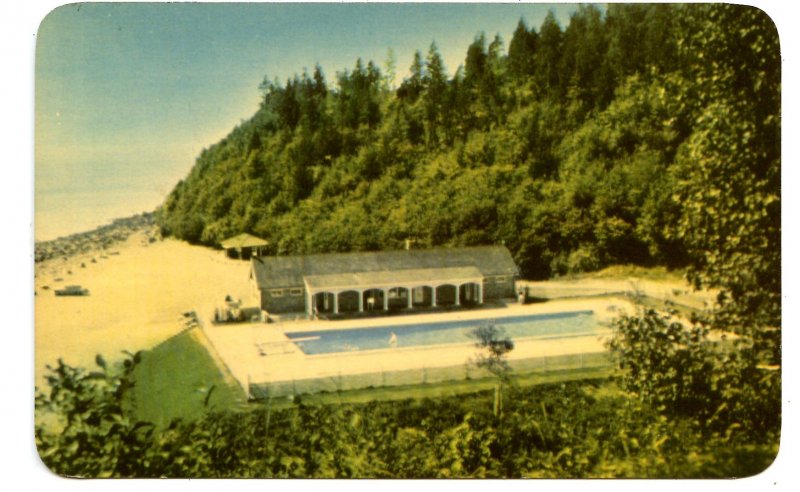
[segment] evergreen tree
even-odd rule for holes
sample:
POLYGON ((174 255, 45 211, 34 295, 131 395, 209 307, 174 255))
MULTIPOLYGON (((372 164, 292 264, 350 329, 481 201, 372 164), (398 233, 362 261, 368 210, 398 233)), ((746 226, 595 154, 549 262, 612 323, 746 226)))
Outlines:
POLYGON ((582 113, 588 112, 596 107, 604 107, 609 101, 613 93, 613 86, 603 61, 607 50, 607 44, 601 12, 595 6, 579 6, 578 11, 571 16, 570 23, 564 33, 564 42, 561 62, 559 68, 561 82, 569 84, 570 95, 582 106, 582 113))
POLYGON ((440 129, 442 125, 448 88, 448 80, 445 66, 437 47, 434 41, 430 46, 428 53, 423 81, 425 89, 423 101, 424 103, 426 119, 428 140, 429 145, 437 145, 439 142, 439 137, 440 129))
POLYGON ((422 92, 424 88, 425 69, 421 51, 416 51, 410 68, 411 76, 405 79, 399 88, 397 94, 398 98, 411 103, 415 102, 422 92))
POLYGON ((535 65, 535 82, 538 93, 545 97, 557 100, 561 99, 566 93, 566 83, 562 79, 559 69, 563 48, 563 33, 551 10, 545 18, 540 29, 538 53, 535 65))
POLYGON ((520 19, 509 46, 508 53, 508 63, 510 73, 518 80, 526 80, 535 74, 537 52, 538 36, 536 32, 533 28, 529 30, 524 20, 520 19))

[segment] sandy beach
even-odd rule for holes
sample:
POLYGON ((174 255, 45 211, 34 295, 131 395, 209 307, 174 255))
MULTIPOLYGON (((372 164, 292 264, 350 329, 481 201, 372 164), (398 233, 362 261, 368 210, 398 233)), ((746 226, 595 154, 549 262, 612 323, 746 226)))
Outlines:
POLYGON ((228 259, 223 252, 170 239, 151 242, 152 230, 141 230, 133 233, 124 241, 70 256, 59 256, 35 264, 35 377, 37 386, 42 386, 46 364, 55 364, 59 357, 69 364, 92 368, 96 354, 102 354, 108 361, 122 357, 122 350, 136 351, 149 348, 183 330, 186 319, 182 314, 191 311, 211 311, 228 295, 245 300, 249 291, 247 262, 228 259), (81 297, 56 296, 54 290, 69 285, 79 285, 90 290, 90 295, 81 297))

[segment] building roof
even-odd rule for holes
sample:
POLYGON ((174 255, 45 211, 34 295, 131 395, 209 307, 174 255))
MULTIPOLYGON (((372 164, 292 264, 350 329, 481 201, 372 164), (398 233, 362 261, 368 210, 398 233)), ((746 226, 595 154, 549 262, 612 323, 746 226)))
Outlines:
MULTIPOLYGON (((336 277, 360 274, 365 281, 368 277, 382 285, 393 278, 399 283, 405 278, 413 279, 413 275, 435 276, 429 280, 441 280, 443 275, 449 276, 466 274, 471 277, 476 273, 483 276, 500 275, 518 275, 519 271, 506 246, 479 246, 462 248, 444 248, 369 252, 321 254, 302 256, 276 256, 253 258, 251 264, 258 286, 262 288, 301 286, 307 280, 330 284, 344 281, 347 277, 336 277), (444 269, 455 269, 473 267, 475 271, 444 271, 444 269), (425 275, 422 271, 431 271, 425 275)), ((353 282, 358 280, 354 277, 349 277, 353 282)), ((357 285, 363 285, 359 280, 357 285)))
POLYGON ((243 233, 224 240, 220 243, 223 249, 227 249, 238 248, 257 247, 268 246, 268 241, 257 237, 247 233, 243 233))
POLYGON ((339 290, 351 288, 389 288, 399 286, 436 284, 441 282, 456 281, 466 282, 471 281, 480 281, 482 275, 476 267, 450 267, 448 268, 414 269, 387 271, 381 271, 354 273, 348 273, 305 276, 306 287, 311 291, 318 292, 325 290, 339 290))

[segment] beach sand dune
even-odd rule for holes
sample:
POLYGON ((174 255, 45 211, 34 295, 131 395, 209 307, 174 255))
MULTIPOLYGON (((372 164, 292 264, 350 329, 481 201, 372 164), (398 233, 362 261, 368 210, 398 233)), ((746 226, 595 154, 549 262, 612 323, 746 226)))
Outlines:
POLYGON ((60 357, 68 364, 94 369, 94 357, 100 353, 109 361, 122 357, 122 350, 135 351, 150 348, 182 330, 186 321, 182 314, 194 310, 205 317, 229 295, 247 302, 250 289, 248 278, 249 262, 227 259, 222 252, 171 239, 149 243, 141 232, 104 252, 98 251, 68 258, 56 258, 36 264, 35 333, 35 366, 36 386, 43 387, 46 364, 55 365, 60 357), (55 296, 54 290, 68 285, 79 285, 90 290, 90 295, 83 297, 55 296))

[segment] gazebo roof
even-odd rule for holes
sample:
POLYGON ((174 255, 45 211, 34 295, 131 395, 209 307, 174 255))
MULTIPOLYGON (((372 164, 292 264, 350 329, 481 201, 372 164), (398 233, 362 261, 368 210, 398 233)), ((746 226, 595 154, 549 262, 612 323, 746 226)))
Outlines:
POLYGON ((243 233, 221 241, 221 245, 224 249, 256 247, 260 247, 267 246, 269 243, 265 240, 247 233, 243 233))

